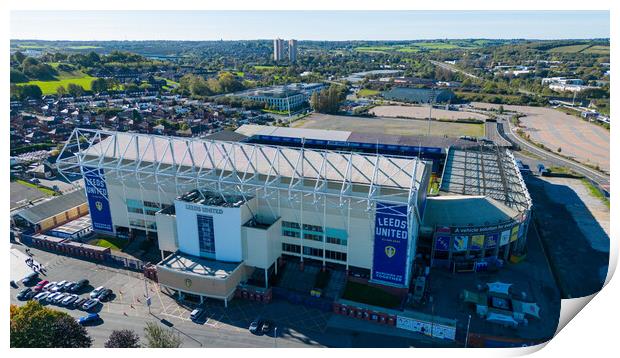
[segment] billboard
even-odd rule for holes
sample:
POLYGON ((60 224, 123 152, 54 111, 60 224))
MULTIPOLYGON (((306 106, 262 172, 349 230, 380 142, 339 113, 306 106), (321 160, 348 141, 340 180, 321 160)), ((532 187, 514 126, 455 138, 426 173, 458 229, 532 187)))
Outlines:
POLYGON ((468 236, 455 236, 454 239, 453 250, 457 252, 461 252, 466 251, 468 246, 469 238, 468 236))
POLYGON ((449 236, 437 236, 436 238, 435 249, 439 251, 449 251, 451 237, 449 236))
POLYGON ((408 237, 408 229, 407 206, 403 205, 388 204, 377 202, 375 217, 375 228, 372 279, 392 284, 402 285, 406 284, 407 257, 409 244, 408 237))
POLYGON ((499 234, 497 233, 493 233, 495 234, 490 234, 486 235, 485 248, 493 248, 497 246, 497 243, 499 239, 499 234))
POLYGON ((484 235, 473 235, 471 239, 472 241, 471 246, 471 250, 480 250, 483 248, 484 242, 484 235))
POLYGON ((83 167, 85 188, 88 200, 89 210, 92 222, 92 226, 95 231, 113 233, 113 229, 107 188, 104 177, 104 169, 83 167))

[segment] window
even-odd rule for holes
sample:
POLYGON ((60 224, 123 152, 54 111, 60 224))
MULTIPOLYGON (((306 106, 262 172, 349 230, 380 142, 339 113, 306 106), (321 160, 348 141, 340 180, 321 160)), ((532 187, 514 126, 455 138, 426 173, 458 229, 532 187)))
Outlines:
POLYGON ((285 236, 289 237, 300 238, 300 234, 298 231, 284 230, 283 228, 282 233, 282 235, 285 236))
POLYGON ((282 221, 282 227, 285 228, 300 229, 300 228, 299 224, 294 222, 282 221))
POLYGON ((323 250, 321 249, 304 246, 303 249, 303 254, 305 255, 318 257, 322 257, 323 255, 323 250))
POLYGON ((148 215, 154 216, 159 210, 154 210, 146 208, 145 210, 145 214, 148 215))
POLYGON ((161 207, 159 203, 152 202, 148 201, 144 201, 144 206, 154 208, 159 208, 161 207))
POLYGON ((346 239, 336 238, 338 237, 327 236, 326 238, 326 242, 332 244, 340 245, 345 246, 347 245, 347 241, 346 239))
POLYGON ((295 253, 299 254, 301 251, 301 247, 298 245, 289 244, 285 243, 282 243, 282 251, 286 252, 295 253))
POLYGON ((303 226, 304 230, 318 232, 323 232, 323 228, 320 226, 311 225, 307 224, 304 224, 303 226))
POLYGON ((129 207, 127 208, 128 212, 132 213, 143 214, 143 209, 139 208, 131 207, 127 206, 129 207))
POLYGON ((310 234, 304 233, 304 239, 307 240, 317 241, 321 242, 323 241, 322 238, 323 238, 322 235, 310 234))
POLYGON ((345 253, 334 251, 326 250, 325 253, 325 257, 329 259, 340 261, 345 261, 346 263, 347 258, 347 254, 345 253))
POLYGON ((140 200, 131 199, 127 199, 127 206, 130 207, 135 207, 140 208, 144 206, 140 200))
POLYGON ((213 217, 204 215, 197 215, 198 236, 199 240, 199 246, 201 254, 210 255, 215 254, 215 241, 214 234, 213 217))
POLYGON ((138 227, 142 228, 146 225, 145 224, 144 220, 140 219, 133 219, 129 221, 129 225, 134 227, 138 227))
POLYGON ((149 229, 153 230, 157 230, 157 227, 155 222, 147 221, 146 222, 146 227, 149 229))

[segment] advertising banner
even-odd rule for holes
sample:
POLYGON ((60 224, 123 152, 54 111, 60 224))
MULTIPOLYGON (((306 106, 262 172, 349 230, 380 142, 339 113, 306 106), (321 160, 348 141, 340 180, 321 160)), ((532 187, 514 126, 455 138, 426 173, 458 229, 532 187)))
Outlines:
POLYGON ((398 285, 406 285, 406 280, 408 236, 407 205, 402 205, 388 204, 377 202, 375 218, 375 228, 372 279, 398 285))
POLYGON ((455 236, 454 238, 454 242, 453 247, 455 252, 461 252, 466 251, 468 246, 469 238, 468 236, 455 236))
POLYGON ((105 182, 103 169, 84 167, 84 178, 85 188, 88 200, 90 214, 94 231, 113 233, 113 229, 107 187, 105 182))
POLYGON ((510 230, 506 230, 501 232, 500 242, 500 246, 503 246, 509 243, 510 241, 510 230))
POLYGON ((519 226, 516 226, 512 228, 510 241, 513 242, 517 240, 518 238, 518 234, 519 226))
POLYGON ((451 237, 449 236, 437 236, 436 239, 435 245, 435 249, 439 251, 449 251, 451 237))
POLYGON ((492 248, 496 247, 499 238, 499 234, 496 233, 492 234, 486 235, 485 246, 485 248, 492 248))
POLYGON ((471 250, 480 250, 483 248, 484 242, 484 235, 473 235, 472 238, 471 250))
POLYGON ((424 334, 428 336, 432 336, 436 338, 444 339, 455 340, 456 331, 456 327, 448 326, 444 325, 413 318, 401 316, 397 316, 396 325, 397 328, 403 329, 424 334))
POLYGON ((469 235, 476 234, 482 234, 490 232, 496 232, 507 229, 511 228, 515 224, 514 220, 500 224, 492 225, 476 227, 451 227, 452 234, 459 234, 464 235, 471 234, 469 235))

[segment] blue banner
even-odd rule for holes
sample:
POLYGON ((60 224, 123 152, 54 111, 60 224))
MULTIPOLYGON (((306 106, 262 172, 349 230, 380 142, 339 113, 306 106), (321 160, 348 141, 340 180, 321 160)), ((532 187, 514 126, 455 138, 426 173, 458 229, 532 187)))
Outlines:
POLYGON ((402 285, 406 284, 407 255, 408 247, 408 234, 407 205, 402 205, 386 204, 378 202, 376 207, 375 222, 374 249, 373 259, 372 280, 381 281, 392 284, 402 285))
POLYGON ((93 229, 96 231, 102 231, 112 233, 113 229, 109 203, 107 187, 105 182, 103 169, 99 169, 84 167, 84 179, 86 192, 88 200, 89 208, 93 229))

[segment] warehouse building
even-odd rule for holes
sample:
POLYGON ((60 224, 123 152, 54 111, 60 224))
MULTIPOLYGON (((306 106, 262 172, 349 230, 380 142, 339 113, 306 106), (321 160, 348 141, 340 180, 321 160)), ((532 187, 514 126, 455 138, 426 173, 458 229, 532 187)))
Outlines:
MULTIPOLYGON (((65 156, 58 164, 61 173, 83 173, 94 230, 108 234, 124 234, 129 231, 140 231, 157 237, 163 260, 156 266, 160 285, 183 296, 218 298, 227 303, 233 296, 237 287, 251 277, 261 277, 265 286, 269 286, 269 277, 277 272, 281 259, 343 270, 358 277, 367 277, 370 283, 406 293, 412 279, 413 261, 419 254, 429 256, 438 264, 444 255, 431 249, 444 240, 437 233, 445 226, 471 225, 453 218, 444 222, 441 214, 429 214, 430 210, 459 212, 457 208, 431 202, 458 190, 456 179, 447 180, 444 193, 438 197, 427 198, 433 163, 413 156, 401 156, 244 142, 231 142, 193 138, 180 138, 77 128, 68 140, 69 144, 81 138, 89 140, 73 157, 65 156)), ((500 211, 511 217, 524 211, 521 207, 512 207, 491 195, 491 173, 475 192, 462 192, 460 199, 449 203, 473 206, 483 200, 498 209, 489 211, 489 219, 481 217, 475 221, 497 225, 500 211)), ((459 151, 449 150, 447 162, 453 169, 443 168, 455 179, 459 173, 455 168, 459 151)), ((493 154, 506 161, 499 170, 508 170, 515 163, 508 151, 493 154)), ((490 247, 480 257, 508 255, 505 250, 492 251, 490 247)), ((525 190, 520 180, 513 189, 520 193, 525 190)), ((449 259, 453 262, 460 253, 453 252, 449 259)), ((478 252, 472 245, 468 254, 478 252)), ((512 172, 503 174, 521 176, 512 172)))

